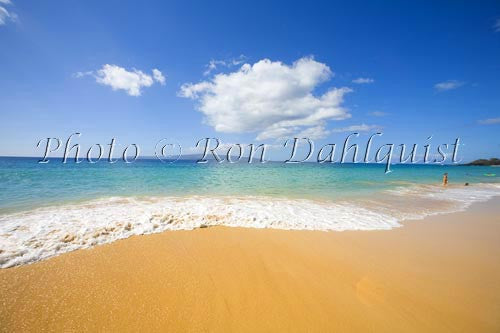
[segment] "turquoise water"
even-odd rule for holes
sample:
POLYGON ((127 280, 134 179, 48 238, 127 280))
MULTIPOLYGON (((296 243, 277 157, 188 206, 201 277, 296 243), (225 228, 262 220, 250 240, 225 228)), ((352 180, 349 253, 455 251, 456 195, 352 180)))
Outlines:
POLYGON ((103 163, 92 164, 86 163, 71 163, 63 164, 55 159, 47 164, 38 164, 36 158, 4 158, 0 159, 0 214, 55 204, 114 196, 187 196, 191 195, 264 196, 299 198, 339 199, 373 194, 382 190, 415 184, 441 184, 443 173, 448 172, 450 184, 500 182, 500 169, 489 167, 425 165, 394 165, 392 173, 384 174, 384 165, 368 164, 319 164, 313 163, 291 164, 278 163, 254 164, 199 164, 189 161, 180 161, 170 164, 154 160, 139 160, 132 164, 118 163, 113 164, 103 163), (498 172, 498 176, 493 177, 484 175, 498 172))
POLYGON ((349 164, 317 164, 313 163, 293 164, 275 163, 257 164, 201 164, 185 161, 168 164, 155 160, 139 160, 133 163, 63 164, 54 160, 47 164, 38 164, 36 158, 0 158, 0 268, 26 264, 78 249, 91 247, 136 235, 213 226, 325 231, 364 230, 388 230, 402 226, 401 221, 422 219, 426 216, 464 210, 474 202, 485 201, 500 194, 499 176, 485 176, 496 172, 497 168, 429 165, 394 165, 392 173, 384 174, 385 165, 349 164), (442 176, 446 171, 449 175, 449 186, 441 186, 442 176))

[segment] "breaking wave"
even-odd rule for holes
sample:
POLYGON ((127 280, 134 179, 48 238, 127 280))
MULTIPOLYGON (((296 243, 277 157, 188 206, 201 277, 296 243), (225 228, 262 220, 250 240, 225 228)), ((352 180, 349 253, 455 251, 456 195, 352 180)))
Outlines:
POLYGON ((500 194, 500 184, 481 184, 473 186, 444 188, 440 186, 422 185, 407 186, 381 192, 376 195, 359 199, 338 201, 291 199, 257 196, 234 197, 200 196, 178 197, 111 197, 74 204, 54 206, 0 216, 0 267, 5 268, 34 262, 63 253, 106 243, 136 235, 155 233, 170 230, 188 230, 201 227, 216 226, 302 230, 338 231, 351 230, 386 230, 401 226, 400 221, 422 218, 429 215, 465 210, 472 203, 487 200, 500 194))

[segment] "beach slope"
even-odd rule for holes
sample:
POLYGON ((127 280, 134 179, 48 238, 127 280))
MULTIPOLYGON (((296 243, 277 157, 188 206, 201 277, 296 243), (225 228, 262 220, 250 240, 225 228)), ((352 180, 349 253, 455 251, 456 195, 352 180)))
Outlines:
POLYGON ((474 205, 466 212, 434 216, 418 221, 408 221, 403 227, 388 231, 360 231, 336 232, 267 230, 219 227, 138 236, 86 250, 79 250, 33 264, 0 270, 0 330, 9 332, 24 331, 179 331, 183 332, 216 331, 280 331, 461 332, 499 332, 500 325, 500 199, 474 205))

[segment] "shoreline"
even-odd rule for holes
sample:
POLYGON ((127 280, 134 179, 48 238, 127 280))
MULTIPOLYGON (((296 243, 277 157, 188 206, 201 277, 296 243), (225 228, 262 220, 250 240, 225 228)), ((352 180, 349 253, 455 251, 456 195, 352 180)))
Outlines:
POLYGON ((45 260, 65 253, 110 243, 137 235, 155 234, 167 231, 188 230, 207 227, 220 226, 265 229, 334 231, 361 230, 388 230, 400 227, 404 222, 466 210, 475 202, 487 201, 500 194, 500 185, 496 183, 486 183, 467 187, 455 185, 444 187, 438 185, 418 184, 381 191, 379 195, 371 193, 359 198, 347 198, 336 200, 258 196, 188 196, 180 197, 158 196, 113 197, 90 200, 72 204, 48 206, 11 214, 0 215, 0 268, 3 269, 45 260))
POLYGON ((0 323, 4 331, 77 330, 159 330, 167 328, 173 331, 274 331, 278 330, 299 331, 309 330, 437 332, 470 331, 492 332, 500 330, 500 265, 497 259, 500 252, 500 197, 485 202, 475 203, 467 211, 427 217, 418 221, 404 221, 403 227, 390 230, 329 232, 214 227, 183 231, 173 231, 132 237, 88 249, 74 251, 31 264, 0 270, 0 323))

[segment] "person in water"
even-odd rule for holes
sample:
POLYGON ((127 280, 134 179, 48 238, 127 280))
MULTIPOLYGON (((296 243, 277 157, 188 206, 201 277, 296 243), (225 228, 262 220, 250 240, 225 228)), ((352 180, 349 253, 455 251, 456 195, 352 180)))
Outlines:
POLYGON ((448 183, 448 173, 444 173, 443 178, 443 186, 446 186, 448 183))

